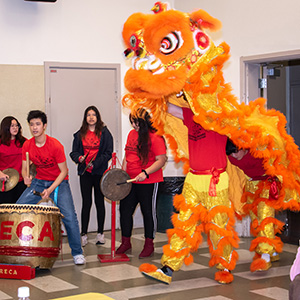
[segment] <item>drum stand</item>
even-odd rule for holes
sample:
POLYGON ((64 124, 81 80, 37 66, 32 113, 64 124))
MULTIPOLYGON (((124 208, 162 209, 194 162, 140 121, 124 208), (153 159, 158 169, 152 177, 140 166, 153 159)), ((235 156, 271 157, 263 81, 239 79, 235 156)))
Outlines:
MULTIPOLYGON (((115 234, 116 214, 116 201, 111 201, 111 249, 111 253, 109 254, 100 254, 99 253, 98 258, 101 263, 110 262, 121 262, 130 261, 129 257, 125 254, 116 254, 115 251, 115 234)), ((112 153, 112 163, 111 168, 116 168, 116 159, 117 161, 116 153, 112 153)))

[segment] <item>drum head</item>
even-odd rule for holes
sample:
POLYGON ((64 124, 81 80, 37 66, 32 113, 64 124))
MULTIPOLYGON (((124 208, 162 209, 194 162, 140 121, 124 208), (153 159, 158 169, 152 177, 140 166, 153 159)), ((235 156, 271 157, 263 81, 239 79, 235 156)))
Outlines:
MULTIPOLYGON (((4 183, 4 191, 8 191, 13 189, 17 184, 19 181, 19 175, 18 171, 12 168, 8 168, 2 171, 2 172, 10 177, 9 178, 9 179, 4 182, 3 181, 1 187, 4 183)), ((3 190, 1 189, 0 189, 1 192, 3 190)))
POLYGON ((129 194, 131 189, 132 183, 127 183, 119 185, 117 185, 118 183, 125 182, 125 181, 130 179, 130 177, 124 170, 116 168, 113 168, 105 173, 101 178, 100 187, 103 194, 106 198, 112 201, 118 201, 123 199, 129 194))

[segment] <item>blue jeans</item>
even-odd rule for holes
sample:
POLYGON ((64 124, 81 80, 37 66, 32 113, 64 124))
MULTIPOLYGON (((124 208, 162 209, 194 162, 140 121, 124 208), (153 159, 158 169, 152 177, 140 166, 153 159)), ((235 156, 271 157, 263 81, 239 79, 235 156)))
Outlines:
MULTIPOLYGON (((64 217, 62 220, 65 226, 67 232, 69 245, 72 252, 72 256, 78 255, 83 253, 81 245, 81 241, 78 221, 75 209, 71 192, 68 180, 64 180, 58 187, 57 200, 57 206, 60 210, 64 217)), ((45 189, 49 188, 54 181, 41 180, 36 178, 32 180, 31 186, 26 189, 20 197, 17 202, 17 204, 36 204, 42 199, 38 196, 33 194, 33 191, 41 192, 45 189)), ((50 198, 54 200, 54 192, 50 193, 50 198)))

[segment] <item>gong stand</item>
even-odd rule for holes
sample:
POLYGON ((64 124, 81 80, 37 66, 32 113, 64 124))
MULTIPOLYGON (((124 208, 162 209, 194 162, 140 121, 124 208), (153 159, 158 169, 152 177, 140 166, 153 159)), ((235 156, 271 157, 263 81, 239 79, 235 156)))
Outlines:
MULTIPOLYGON (((99 253, 98 258, 101 263, 110 262, 119 262, 130 261, 129 257, 125 254, 116 254, 115 251, 115 242, 116 212, 116 201, 112 200, 111 201, 111 249, 111 253, 109 254, 100 254, 99 253)), ((117 160, 116 153, 112 153, 112 161, 111 165, 109 169, 113 169, 116 168, 116 162, 117 160)))

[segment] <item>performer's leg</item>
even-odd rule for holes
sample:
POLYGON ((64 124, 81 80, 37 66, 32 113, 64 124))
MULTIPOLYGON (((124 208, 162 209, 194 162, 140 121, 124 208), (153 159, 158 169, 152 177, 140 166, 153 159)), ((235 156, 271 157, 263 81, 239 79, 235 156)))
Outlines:
POLYGON ((0 192, 0 204, 14 204, 19 198, 26 188, 26 186, 23 181, 21 181, 17 183, 17 184, 12 190, 4 192, 0 192))
POLYGON ((19 204, 37 204, 41 199, 41 197, 34 194, 33 195, 33 191, 40 192, 41 192, 45 189, 45 185, 43 180, 33 179, 31 184, 29 188, 28 186, 19 198, 16 203, 19 204))
MULTIPOLYGON (((212 266, 216 265, 217 269, 224 271, 230 271, 234 269, 238 258, 237 252, 232 249, 237 248, 239 239, 234 229, 235 219, 234 212, 231 207, 230 202, 225 200, 223 205, 218 205, 212 208, 209 212, 208 216, 209 222, 206 226, 208 229, 208 243, 210 248, 211 258, 209 265, 212 266)), ((223 283, 229 283, 221 279, 215 279, 223 283)), ((226 197, 222 198, 226 200, 226 197)))
POLYGON ((143 215, 144 229, 145 238, 147 238, 154 239, 156 230, 156 223, 157 225, 156 216, 156 202, 158 187, 158 183, 153 183, 155 184, 143 184, 137 185, 137 193, 140 204, 142 215, 143 215))
POLYGON ((136 194, 136 188, 137 184, 132 184, 132 187, 130 192, 129 195, 122 200, 120 202, 120 208, 119 206, 120 214, 120 221, 122 236, 122 240, 121 244, 117 250, 116 249, 116 254, 122 254, 131 249, 132 248, 131 243, 131 237, 133 225, 133 214, 135 210, 138 203, 138 200, 136 194))
POLYGON ((133 225, 133 214, 135 210, 138 203, 138 200, 136 196, 136 185, 132 183, 132 188, 128 196, 124 198, 124 199, 120 201, 120 221, 122 236, 131 237, 133 225))
POLYGON ((94 191, 94 199, 96 208, 97 216, 97 228, 96 245, 102 245, 106 243, 105 237, 103 232, 104 228, 105 216, 105 209, 104 196, 100 188, 101 175, 92 175, 92 179, 94 191))
POLYGON ((178 271, 181 267, 183 263, 189 264, 193 262, 193 256, 189 253, 197 251, 198 248, 202 241, 203 225, 200 223, 205 222, 207 215, 207 211, 203 204, 205 201, 207 196, 207 192, 199 191, 199 181, 204 177, 201 175, 194 175, 188 172, 184 185, 183 190, 181 195, 176 195, 174 198, 174 207, 180 212, 172 216, 172 221, 174 229, 168 229, 169 243, 163 247, 164 253, 161 259, 162 264, 168 266, 174 271, 178 271))
POLYGON ((282 251, 283 244, 280 238, 275 235, 281 230, 284 224, 275 218, 275 209, 269 205, 270 201, 268 198, 269 196, 269 188, 265 185, 269 183, 266 181, 255 181, 246 185, 250 192, 251 190, 255 200, 251 196, 246 199, 250 208, 251 224, 251 231, 255 238, 251 241, 250 250, 256 252, 252 263, 250 269, 252 272, 257 271, 263 271, 268 270, 271 266, 271 261, 275 261, 279 259, 278 253, 282 251))
MULTIPOLYGON (((69 184, 67 180, 65 180, 58 186, 57 205, 64 217, 62 220, 65 226, 67 232, 68 240, 71 250, 73 258, 74 256, 82 254, 83 252, 81 245, 79 226, 77 217, 72 196, 69 184)), ((54 200, 54 192, 49 196, 54 200)))
POLYGON ((168 230, 169 244, 165 245, 163 248, 164 253, 161 259, 161 262, 164 267, 158 270, 155 266, 147 264, 142 265, 140 269, 144 275, 155 279, 161 282, 168 284, 172 281, 172 272, 180 269, 183 263, 189 264, 193 262, 193 257, 189 253, 197 250, 202 240, 201 232, 203 228, 200 224, 200 219, 205 220, 206 214, 206 210, 200 202, 199 193, 194 189, 193 182, 198 175, 194 175, 189 173, 186 178, 185 181, 182 194, 174 196, 174 206, 179 213, 173 215, 172 220, 174 228, 168 230))
POLYGON ((209 263, 210 267, 215 265, 219 271, 215 275, 215 280, 221 283, 229 283, 233 281, 233 277, 230 273, 235 267, 238 256, 237 252, 232 248, 238 248, 239 239, 234 229, 235 219, 234 211, 228 196, 228 177, 226 173, 220 175, 219 190, 216 197, 212 197, 208 196, 206 203, 206 206, 208 210, 207 223, 205 226, 205 230, 208 234, 208 242, 211 255, 211 259, 209 263))
MULTIPOLYGON (((14 194, 14 190, 16 187, 15 188, 9 191, 0 192, 0 204, 12 204, 17 202, 15 201, 19 198, 15 199, 14 194)), ((2 184, 2 183, 0 184, 1 186, 2 184)))
POLYGON ((26 188, 26 186, 23 181, 20 181, 13 190, 14 196, 14 202, 12 203, 16 203, 16 202, 25 190, 26 188))
POLYGON ((279 221, 275 217, 275 209, 269 206, 262 200, 257 207, 257 218, 254 213, 251 213, 252 219, 252 232, 255 237, 255 239, 251 242, 250 251, 255 251, 256 254, 250 268, 251 272, 258 271, 263 271, 269 269, 271 266, 271 261, 275 261, 279 259, 278 253, 282 252, 282 248, 283 244, 280 238, 276 236, 276 227, 281 228, 282 226, 279 221))
POLYGON ((157 225, 156 214, 156 203, 158 187, 158 183, 151 184, 143 184, 137 185, 137 193, 140 204, 141 211, 143 216, 145 241, 144 246, 142 251, 139 255, 139 258, 143 258, 148 257, 152 255, 154 251, 154 244, 153 242, 155 235, 157 225))
POLYGON ((81 234, 83 235, 87 234, 88 230, 88 226, 90 217, 90 213, 92 202, 92 176, 90 173, 86 172, 82 175, 80 177, 80 187, 82 198, 81 222, 81 234))
POLYGON ((104 223, 105 219, 105 207, 104 196, 101 191, 100 186, 101 175, 92 175, 93 180, 94 194, 95 203, 97 214, 97 221, 98 225, 97 232, 101 234, 103 234, 104 223))

